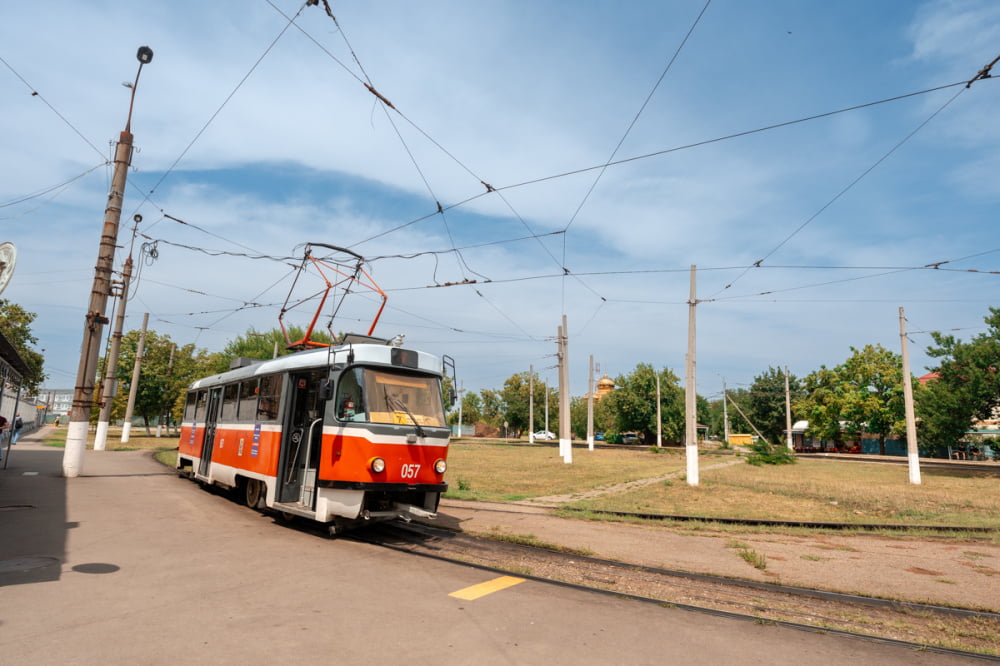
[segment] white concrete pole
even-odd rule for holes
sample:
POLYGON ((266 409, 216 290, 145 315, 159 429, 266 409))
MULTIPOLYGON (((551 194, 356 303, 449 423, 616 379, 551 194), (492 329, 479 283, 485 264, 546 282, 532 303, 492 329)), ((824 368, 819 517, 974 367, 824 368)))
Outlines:
POLYGON ((904 404, 907 441, 907 451, 909 474, 910 484, 921 485, 921 479, 913 397, 908 348, 908 341, 906 333, 904 307, 899 307, 899 313, 904 396, 904 404))
POLYGON ((566 314, 562 315, 561 338, 562 343, 560 383, 560 406, 559 429, 560 446, 563 450, 564 462, 568 464, 572 463, 572 449, 569 389, 568 331, 566 314))
POLYGON ((786 365, 784 374, 785 386, 786 425, 787 441, 787 447, 790 451, 794 450, 792 431, 792 423, 790 397, 789 380, 789 373, 786 365))
POLYGON ((117 382, 116 377, 118 360, 126 310, 128 293, 133 265, 131 255, 125 262, 123 270, 123 279, 120 285, 121 290, 115 328, 108 356, 102 395, 102 402, 94 445, 94 451, 104 451, 106 447, 107 432, 109 427, 111 409, 117 382))
POLYGON ((654 376, 656 377, 657 415, 656 414, 657 422, 657 435, 656 444, 657 448, 662 448, 662 429, 661 406, 661 385, 660 374, 658 373, 654 376))
POLYGON ((696 266, 691 264, 690 275, 689 320, 688 335, 688 350, 686 361, 685 409, 686 413, 686 467, 687 483, 692 486, 699 486, 699 469, 697 436, 696 389, 696 326, 695 322, 697 301, 696 296, 696 266))
POLYGON ((728 416, 728 408, 727 391, 725 379, 723 377, 723 397, 724 419, 724 441, 728 444, 729 442, 730 434, 728 416))
POLYGON ((462 423, 463 425, 463 396, 464 390, 462 387, 462 383, 460 383, 460 387, 458 391, 459 401, 458 435, 459 437, 463 436, 462 423))
POLYGON ((122 429, 121 440, 122 443, 127 443, 130 437, 131 421, 133 413, 139 380, 143 355, 148 322, 149 313, 145 313, 143 319, 142 327, 137 347, 129 396, 122 429))
POLYGON ((593 417, 594 401, 594 361, 592 353, 589 358, 588 392, 587 405, 587 442, 589 452, 594 450, 594 421, 593 417))
POLYGON ((543 393, 545 401, 544 404, 544 411, 545 431, 548 432, 550 427, 549 420, 549 395, 547 389, 547 382, 543 384, 543 393))
POLYGON ((534 407, 533 384, 534 373, 533 372, 533 365, 529 365, 529 443, 534 443, 534 407))

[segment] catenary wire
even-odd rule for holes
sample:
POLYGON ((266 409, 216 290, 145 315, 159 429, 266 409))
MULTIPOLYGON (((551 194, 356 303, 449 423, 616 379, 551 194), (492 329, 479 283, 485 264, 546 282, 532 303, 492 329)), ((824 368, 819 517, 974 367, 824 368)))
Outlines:
POLYGON ((715 294, 721 293, 729 288, 747 274, 752 267, 758 267, 791 240, 843 196, 906 143, 919 131, 928 124, 961 95, 967 88, 960 88, 956 93, 937 109, 927 118, 905 136, 870 166, 843 188, 780 242, 763 257, 755 262, 742 273, 715 294))
MULTIPOLYGON (((164 181, 174 170, 180 162, 230 101, 245 83, 292 25, 294 18, 289 20, 256 61, 250 69, 238 83, 199 131, 195 135, 181 153, 155 183, 148 193, 153 194, 164 181)), ((295 16, 299 15, 306 5, 303 4, 295 16)))

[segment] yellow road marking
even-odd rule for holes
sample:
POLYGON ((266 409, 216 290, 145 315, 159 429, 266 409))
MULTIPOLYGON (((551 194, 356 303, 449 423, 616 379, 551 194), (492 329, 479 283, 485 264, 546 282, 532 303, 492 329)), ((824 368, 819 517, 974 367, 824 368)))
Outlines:
POLYGON ((474 600, 484 596, 513 586, 523 582, 525 579, 509 576, 503 576, 493 580, 471 586, 449 594, 450 596, 465 600, 474 600))

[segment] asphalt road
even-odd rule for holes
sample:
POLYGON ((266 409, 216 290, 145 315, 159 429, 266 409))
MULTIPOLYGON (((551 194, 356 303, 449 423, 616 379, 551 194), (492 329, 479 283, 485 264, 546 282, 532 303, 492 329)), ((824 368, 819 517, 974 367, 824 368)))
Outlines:
POLYGON ((143 452, 87 452, 81 477, 61 478, 62 450, 43 447, 29 440, 14 447, 7 471, 0 470, 0 664, 258 664, 299 661, 347 664, 694 664, 965 663, 964 659, 660 607, 528 580, 470 601, 451 594, 498 577, 497 573, 407 555, 348 540, 326 539, 312 532, 293 529, 176 476, 143 452))

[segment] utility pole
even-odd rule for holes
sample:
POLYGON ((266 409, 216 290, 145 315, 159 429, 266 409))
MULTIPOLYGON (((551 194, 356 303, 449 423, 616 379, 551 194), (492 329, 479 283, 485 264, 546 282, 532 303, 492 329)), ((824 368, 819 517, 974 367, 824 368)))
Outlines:
POLYGON ((128 293, 133 265, 131 255, 125 262, 123 270, 123 279, 120 285, 119 309, 116 318, 116 323, 108 356, 104 382, 101 407, 94 444, 94 451, 104 451, 106 447, 106 442, 112 404, 117 387, 116 374, 124 323, 128 293))
POLYGON ((138 51, 139 68, 133 85, 128 117, 125 128, 121 133, 115 152, 112 183, 108 198, 90 301, 85 319, 81 353, 63 459, 63 475, 70 478, 79 476, 82 469, 93 399, 94 385, 103 327, 107 320, 105 311, 111 287, 111 276, 127 174, 132 154, 133 138, 130 129, 131 118, 136 89, 143 65, 152 61, 153 53, 149 47, 143 45, 138 51))
POLYGON ((549 395, 547 391, 547 382, 543 382, 543 392, 545 400, 544 405, 545 432, 549 432, 549 395))
POLYGON ((787 447, 790 451, 794 449, 792 430, 791 405, 790 401, 789 374, 787 366, 785 366, 784 381, 785 379, 785 395, 786 419, 787 447))
POLYGON ((695 321, 697 300, 696 299, 696 266, 691 264, 690 274, 689 322, 688 333, 688 350, 686 358, 685 402, 686 422, 686 469, 687 483, 692 486, 699 486, 699 480, 697 431, 696 394, 696 328, 695 321))
POLYGON ((730 435, 728 416, 728 410, 727 391, 725 378, 723 378, 723 397, 724 419, 724 441, 728 446, 730 435))
POLYGON ((587 410, 587 436, 588 450, 594 451, 594 424, 593 420, 594 396, 594 359, 592 353, 589 358, 590 364, 589 363, 587 410))
POLYGON ((559 328, 559 339, 560 343, 559 350, 560 373, 559 390, 560 405, 559 424, 559 436, 560 450, 566 464, 572 463, 572 444, 570 426, 569 373, 568 368, 568 337, 567 318, 565 313, 562 317, 562 324, 559 328))
POLYGON ((906 333, 904 308, 899 306, 899 314, 904 395, 904 404, 907 441, 907 452, 910 484, 921 485, 921 480, 919 461, 919 452, 917 440, 911 375, 910 370, 908 347, 908 340, 906 333))
POLYGON ((464 387, 463 389, 464 382, 460 382, 460 386, 458 391, 459 401, 458 435, 459 437, 463 437, 463 430, 462 426, 463 422, 463 397, 464 387))
POLYGON ((121 440, 122 443, 127 443, 130 437, 131 421, 133 413, 136 397, 144 351, 149 314, 145 313, 143 319, 142 327, 137 347, 128 401, 122 429, 121 440))
MULTIPOLYGON (((167 436, 170 435, 169 429, 171 405, 167 405, 162 415, 160 416, 156 431, 156 437, 161 437, 164 422, 166 422, 167 436)), ((176 347, 176 343, 171 343, 171 348, 167 371, 167 382, 168 390, 171 384, 172 372, 176 347)))
POLYGON ((534 376, 533 369, 533 365, 529 365, 529 443, 534 444, 534 399, 533 382, 534 376))
POLYGON ((661 384, 660 375, 657 371, 656 376, 657 416, 657 437, 656 444, 657 448, 662 448, 662 429, 661 406, 661 384))

